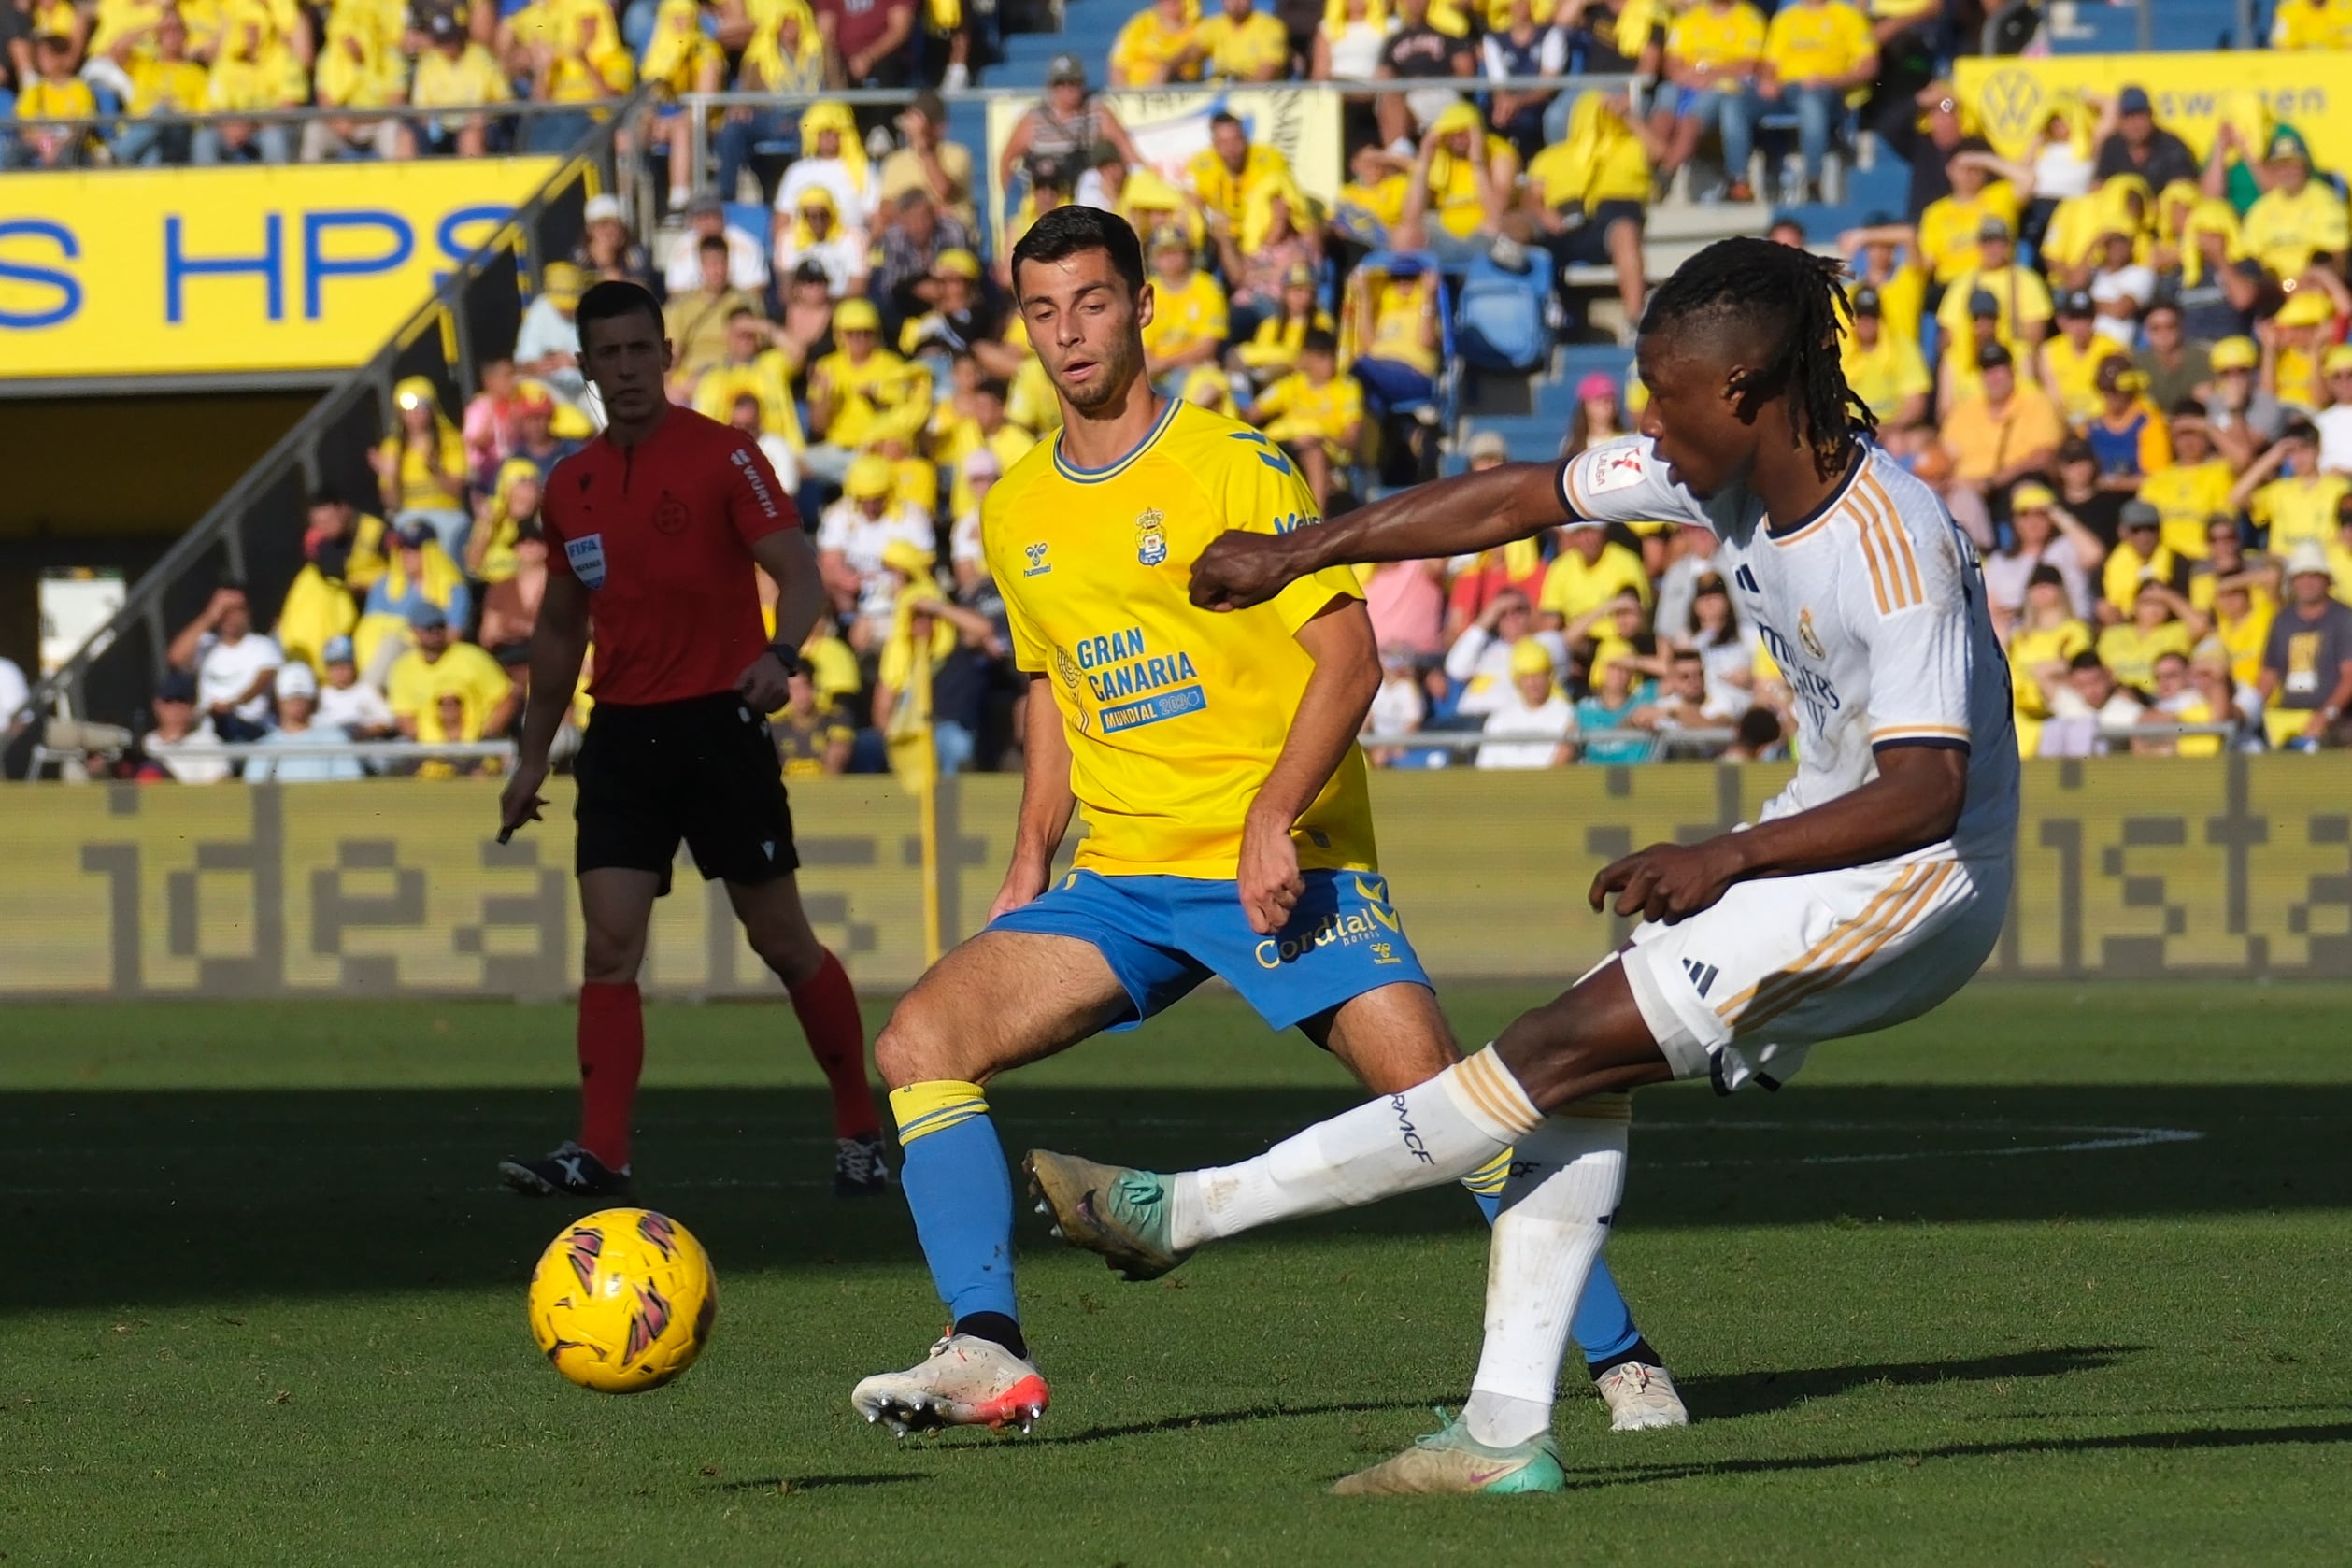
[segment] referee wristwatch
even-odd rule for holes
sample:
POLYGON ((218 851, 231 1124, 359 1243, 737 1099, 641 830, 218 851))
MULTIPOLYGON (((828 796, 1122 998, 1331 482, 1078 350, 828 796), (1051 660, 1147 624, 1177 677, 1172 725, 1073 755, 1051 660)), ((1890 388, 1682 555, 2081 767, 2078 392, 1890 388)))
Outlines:
POLYGON ((778 661, 788 677, 805 673, 806 666, 797 649, 778 639, 770 643, 765 650, 778 661))

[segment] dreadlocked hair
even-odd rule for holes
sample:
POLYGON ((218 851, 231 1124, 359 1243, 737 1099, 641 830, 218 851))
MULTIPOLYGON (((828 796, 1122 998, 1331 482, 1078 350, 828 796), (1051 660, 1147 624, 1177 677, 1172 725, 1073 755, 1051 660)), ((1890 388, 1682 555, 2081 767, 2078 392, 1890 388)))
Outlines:
POLYGON ((1710 245, 1674 272, 1652 294, 1641 325, 1645 335, 1689 329, 1730 331, 1765 346, 1760 363, 1743 370, 1737 382, 1739 418, 1751 421, 1761 404, 1787 395, 1797 438, 1811 449, 1818 471, 1827 478, 1846 461, 1852 439, 1875 431, 1874 416, 1844 378, 1838 341, 1851 321, 1851 306, 1840 281, 1842 262, 1760 238, 1735 237, 1710 245))

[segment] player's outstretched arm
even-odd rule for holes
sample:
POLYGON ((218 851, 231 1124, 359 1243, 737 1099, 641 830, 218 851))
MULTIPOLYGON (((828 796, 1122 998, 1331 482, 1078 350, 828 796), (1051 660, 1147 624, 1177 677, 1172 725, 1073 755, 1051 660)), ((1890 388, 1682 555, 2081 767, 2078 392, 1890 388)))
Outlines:
POLYGON ((1603 868, 1589 891, 1590 905, 1599 911, 1613 893, 1617 915, 1673 922, 1712 906, 1734 882, 1873 863, 1926 848, 1951 836, 1965 802, 1968 751, 1952 748, 1906 745, 1882 748, 1877 755, 1879 776, 1857 790, 1802 812, 1689 845, 1656 844, 1603 868))
POLYGON ((1442 557, 1484 549, 1535 534, 1569 519, 1558 491, 1556 463, 1514 463, 1409 489, 1335 520, 1279 535, 1232 531, 1213 541, 1193 566, 1190 592, 1194 605, 1218 611, 1244 608, 1270 600, 1288 584, 1315 571, 1337 565, 1442 557))
POLYGON ((590 638, 590 591, 569 573, 549 573, 530 644, 530 687, 515 770, 501 796, 501 830, 507 834, 539 817, 539 789, 548 773, 549 749, 574 698, 590 638))
POLYGON ((989 919, 1031 903, 1046 890, 1054 859, 1075 811, 1076 798, 1071 780, 1072 754, 1063 720, 1046 675, 1031 674, 1024 716, 1024 781, 1013 852, 1004 884, 989 913, 989 919))

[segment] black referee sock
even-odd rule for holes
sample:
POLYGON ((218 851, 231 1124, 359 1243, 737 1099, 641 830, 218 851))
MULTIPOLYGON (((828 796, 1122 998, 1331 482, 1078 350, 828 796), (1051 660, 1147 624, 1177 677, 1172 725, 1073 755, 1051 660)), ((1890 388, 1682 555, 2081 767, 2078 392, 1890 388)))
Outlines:
POLYGON ((1596 1380, 1608 1372, 1621 1365, 1634 1363, 1651 1366, 1663 1366, 1662 1360, 1645 1338, 1638 1338, 1634 1344, 1623 1351, 1589 1365, 1590 1376, 1596 1380))
POLYGON ((1010 1316, 994 1312, 979 1312, 956 1320, 950 1333, 978 1337, 997 1344, 1025 1361, 1030 1357, 1019 1323, 1010 1316))

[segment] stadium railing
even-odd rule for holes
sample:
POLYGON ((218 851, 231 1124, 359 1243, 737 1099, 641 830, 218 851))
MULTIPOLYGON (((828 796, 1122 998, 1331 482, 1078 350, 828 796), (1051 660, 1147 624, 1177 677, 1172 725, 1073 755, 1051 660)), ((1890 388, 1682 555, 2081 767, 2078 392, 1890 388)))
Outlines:
POLYGON ((652 94, 643 89, 614 106, 564 153, 559 173, 520 207, 463 266, 451 273, 372 358, 334 383, 301 419, 131 587, 120 610, 80 650, 36 685, 27 706, 33 712, 83 719, 123 716, 143 710, 153 684, 164 673, 172 633, 195 616, 223 576, 243 581, 259 604, 277 604, 302 567, 307 496, 327 485, 349 495, 373 495, 378 488, 366 456, 391 425, 393 383, 416 374, 434 380, 448 408, 462 408, 477 363, 510 350, 542 262, 570 256, 583 234, 587 197, 634 172, 614 153, 615 139, 652 94))

